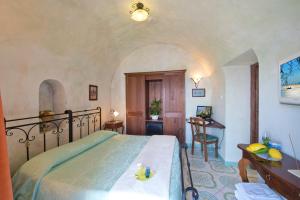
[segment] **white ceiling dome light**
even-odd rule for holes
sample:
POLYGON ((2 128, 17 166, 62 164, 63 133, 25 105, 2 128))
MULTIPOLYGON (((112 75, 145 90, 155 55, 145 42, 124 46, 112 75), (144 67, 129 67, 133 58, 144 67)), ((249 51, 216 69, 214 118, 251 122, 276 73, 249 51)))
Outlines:
POLYGON ((144 4, 139 2, 132 5, 132 6, 134 10, 129 12, 131 15, 131 19, 132 19, 139 22, 144 21, 148 18, 150 9, 148 8, 144 8, 144 4))

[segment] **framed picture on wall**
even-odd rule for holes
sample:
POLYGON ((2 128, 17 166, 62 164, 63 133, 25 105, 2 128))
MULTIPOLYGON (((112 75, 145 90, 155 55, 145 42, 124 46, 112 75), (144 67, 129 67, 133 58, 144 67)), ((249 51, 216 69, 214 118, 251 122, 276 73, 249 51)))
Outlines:
POLYGON ((93 101, 98 100, 98 86, 94 85, 89 85, 89 100, 93 101))
POLYGON ((281 103, 292 104, 300 104, 300 53, 297 54, 289 57, 283 60, 279 63, 279 87, 280 89, 279 94, 279 98, 281 103))
POLYGON ((200 88, 198 89, 192 89, 192 97, 205 97, 205 88, 200 88))

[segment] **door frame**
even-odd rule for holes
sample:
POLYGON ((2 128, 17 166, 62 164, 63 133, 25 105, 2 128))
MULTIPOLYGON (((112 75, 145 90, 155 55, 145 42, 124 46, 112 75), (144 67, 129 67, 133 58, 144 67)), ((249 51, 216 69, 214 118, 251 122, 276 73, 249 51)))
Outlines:
POLYGON ((259 140, 259 63, 255 63, 250 66, 250 143, 257 143, 259 140))

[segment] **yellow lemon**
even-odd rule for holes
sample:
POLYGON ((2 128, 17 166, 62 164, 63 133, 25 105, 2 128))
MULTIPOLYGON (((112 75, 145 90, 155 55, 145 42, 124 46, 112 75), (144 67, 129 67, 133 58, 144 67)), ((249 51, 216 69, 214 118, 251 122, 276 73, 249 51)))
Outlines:
POLYGON ((268 148, 266 146, 260 143, 252 143, 254 144, 250 144, 246 149, 251 152, 257 151, 264 148, 268 148))
POLYGON ((276 149, 272 148, 268 150, 270 151, 268 152, 271 158, 275 159, 276 160, 281 160, 282 158, 282 154, 280 153, 281 152, 276 149))

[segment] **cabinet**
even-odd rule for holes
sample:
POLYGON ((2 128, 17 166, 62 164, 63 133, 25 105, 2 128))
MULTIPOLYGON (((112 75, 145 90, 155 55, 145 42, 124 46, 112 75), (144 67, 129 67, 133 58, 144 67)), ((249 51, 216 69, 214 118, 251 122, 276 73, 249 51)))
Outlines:
POLYGON ((184 74, 176 73, 166 73, 163 80, 164 84, 164 102, 163 100, 164 108, 164 114, 163 118, 164 124, 164 134, 177 136, 180 141, 185 141, 184 126, 185 128, 185 90, 184 74))
POLYGON ((175 71, 154 72, 136 73, 126 73, 126 130, 127 134, 140 135, 145 135, 146 131, 147 123, 154 123, 150 119, 150 114, 149 109, 152 99, 161 99, 161 112, 159 119, 156 123, 162 123, 160 127, 163 127, 163 134, 168 135, 176 135, 180 142, 185 142, 185 70, 177 70, 175 71))
POLYGON ((145 110, 145 76, 143 75, 128 74, 126 77, 126 132, 135 135, 143 135, 145 131, 145 115, 146 117, 145 110))

